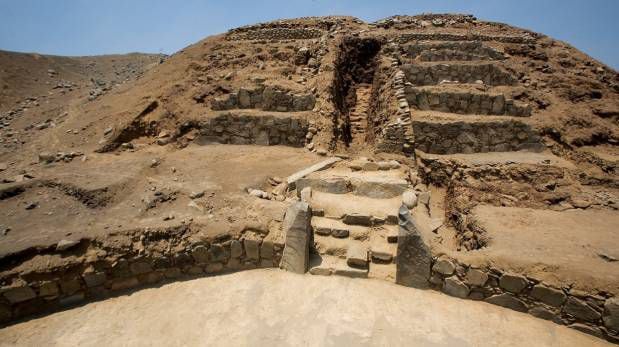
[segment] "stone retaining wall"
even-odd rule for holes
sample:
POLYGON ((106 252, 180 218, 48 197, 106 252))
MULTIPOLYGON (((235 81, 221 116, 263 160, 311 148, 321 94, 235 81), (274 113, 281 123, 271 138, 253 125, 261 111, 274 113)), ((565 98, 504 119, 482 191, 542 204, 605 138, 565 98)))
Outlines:
POLYGON ((484 269, 474 268, 456 261, 445 256, 433 257, 430 280, 432 288, 442 291, 449 295, 457 297, 483 301, 533 315, 539 318, 549 320, 613 342, 619 343, 619 298, 613 297, 606 293, 590 294, 567 288, 555 288, 545 284, 538 280, 519 274, 509 273, 496 269, 484 269))
POLYGON ((529 35, 524 36, 501 36, 477 34, 473 33, 465 35, 461 34, 439 33, 409 33, 400 35, 399 40, 400 43, 404 43, 412 41, 493 41, 505 43, 534 43, 537 39, 529 35))
POLYGON ((492 48, 485 46, 479 41, 457 41, 455 42, 421 43, 411 44, 405 47, 405 53, 410 57, 422 61, 463 61, 486 60, 502 60, 506 58, 504 54, 492 48))
POLYGON ((406 98, 409 104, 421 110, 430 110, 453 113, 464 114, 495 115, 504 115, 521 117, 530 116, 532 110, 530 105, 506 98, 503 94, 492 94, 469 92, 445 91, 432 91, 406 86, 406 98))
POLYGON ((246 109, 261 109, 267 111, 276 111, 280 112, 297 111, 308 111, 313 109, 316 101, 315 95, 301 93, 297 94, 275 87, 255 86, 257 87, 241 88, 236 92, 228 94, 224 96, 213 99, 210 107, 215 110, 246 109))
MULTIPOLYGON (((125 235, 112 235, 100 240, 83 240, 64 251, 51 250, 38 252, 35 259, 56 258, 53 264, 27 272, 19 272, 19 265, 14 266, 18 270, 6 270, 7 258, 0 281, 0 324, 38 313, 51 311, 89 300, 100 299, 128 289, 152 285, 160 282, 231 271, 279 266, 284 244, 274 242, 263 235, 246 234, 236 238, 229 234, 221 235, 211 241, 192 239, 187 225, 170 229, 143 230, 125 235), (62 261, 56 260, 62 255, 62 261)), ((25 255, 24 261, 30 261, 32 256, 25 255)))
POLYGON ((309 126, 308 120, 300 117, 263 116, 243 115, 229 113, 225 113, 200 123, 195 126, 199 129, 201 136, 199 141, 204 142, 212 142, 228 144, 284 145, 299 147, 304 146, 309 126))
POLYGON ((475 83, 482 80, 485 85, 495 86, 508 85, 516 85, 516 79, 510 74, 493 64, 465 65, 444 64, 432 65, 419 65, 407 64, 400 67, 405 74, 408 82, 418 86, 429 85, 437 85, 444 81, 463 83, 475 83))
POLYGON ((504 152, 522 150, 539 150, 542 148, 540 136, 527 124, 515 121, 476 122, 474 123, 461 121, 451 122, 438 122, 418 120, 414 120, 412 125, 415 138, 416 148, 426 153, 439 154, 494 152, 504 152))
POLYGON ((263 28, 242 32, 231 33, 225 38, 228 40, 292 40, 315 39, 320 38, 324 32, 315 28, 292 28, 278 27, 276 28, 263 28))
POLYGON ((395 120, 391 120, 387 117, 388 122, 384 124, 375 124, 375 129, 379 130, 377 145, 378 150, 383 152, 411 154, 414 152, 414 137, 411 124, 410 109, 406 97, 404 89, 405 77, 404 73, 398 69, 389 77, 389 82, 384 85, 379 94, 379 108, 388 111, 395 108, 397 117, 395 120))

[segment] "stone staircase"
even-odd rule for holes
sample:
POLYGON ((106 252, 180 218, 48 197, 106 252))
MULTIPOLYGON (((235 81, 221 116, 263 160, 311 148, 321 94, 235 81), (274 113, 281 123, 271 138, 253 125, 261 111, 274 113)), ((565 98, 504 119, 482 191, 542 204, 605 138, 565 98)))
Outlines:
POLYGON ((510 97, 517 83, 515 76, 501 66, 500 55, 490 48, 478 43, 435 42, 431 44, 423 43, 407 49, 409 62, 401 67, 407 81, 405 88, 406 98, 412 110, 412 123, 417 151, 434 154, 505 152, 524 150, 531 151, 543 151, 540 137, 529 125, 527 119, 531 114, 532 109, 530 105, 510 97), (451 54, 434 54, 437 48, 451 50, 451 54), (425 56, 433 59, 419 59, 425 56), (445 61, 436 61, 442 57, 445 61), (462 49, 461 55, 456 51, 462 49))
POLYGON ((313 216, 311 222, 313 231, 314 245, 309 272, 314 275, 340 275, 352 277, 367 277, 395 281, 398 225, 397 212, 402 202, 402 194, 409 189, 407 169, 396 162, 375 162, 363 160, 344 162, 328 170, 316 172, 302 179, 297 182, 297 193, 312 206, 313 216))
POLYGON ((353 139, 353 143, 362 144, 365 140, 365 136, 367 129, 367 121, 372 87, 370 84, 359 84, 355 92, 356 94, 356 102, 354 108, 350 111, 349 115, 352 139, 353 139))

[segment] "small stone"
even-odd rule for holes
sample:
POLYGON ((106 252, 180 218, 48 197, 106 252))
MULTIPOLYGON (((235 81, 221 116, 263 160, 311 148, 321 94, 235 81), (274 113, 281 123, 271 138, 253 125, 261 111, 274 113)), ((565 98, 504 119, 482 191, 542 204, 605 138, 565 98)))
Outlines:
POLYGON ((530 314, 538 318, 553 321, 557 321, 558 319, 557 315, 551 311, 541 306, 537 306, 532 308, 527 312, 530 314))
POLYGON ((54 297, 58 295, 59 294, 59 290, 58 285, 54 282, 44 282, 39 288, 39 296, 44 297, 54 297))
POLYGON ((481 287, 485 285, 488 279, 488 275, 484 272, 478 269, 476 269, 470 268, 467 273, 465 278, 465 282, 473 286, 481 287))
POLYGON ((59 241, 56 246, 56 251, 61 251, 59 252, 66 250, 79 244, 79 241, 73 240, 68 240, 62 239, 64 240, 59 241))
POLYGON ((343 216, 342 221, 346 224, 352 225, 356 225, 371 226, 372 224, 372 216, 367 215, 358 213, 354 213, 350 214, 347 214, 343 216))
POLYGON ((37 207, 38 205, 39 204, 35 202, 31 202, 29 203, 25 206, 26 211, 27 210, 31 210, 37 207))
POLYGON ((192 199, 197 199, 202 197, 206 194, 205 193, 204 191, 200 191, 198 192, 193 192, 188 196, 192 199))
POLYGON ((442 257, 437 260, 435 264, 433 265, 432 270, 441 274, 446 275, 448 276, 453 274, 455 270, 455 266, 453 262, 449 259, 445 257, 442 257))
POLYGON ((145 261, 138 261, 131 264, 130 267, 131 272, 135 275, 138 275, 147 273, 153 271, 151 264, 145 261))
POLYGON ((520 293, 523 289, 527 287, 528 283, 525 277, 519 275, 513 274, 504 274, 499 278, 499 283, 500 287, 510 292, 515 293, 520 293))
POLYGON ((208 263, 209 259, 209 257, 208 248, 204 246, 200 245, 194 248, 191 253, 192 258, 193 258, 196 263, 201 264, 208 263))
POLYGON ((379 170, 379 166, 377 163, 368 161, 364 161, 361 166, 362 170, 367 171, 375 171, 379 170))
POLYGON ((219 263, 211 263, 213 264, 208 264, 205 269, 205 272, 208 273, 214 273, 219 272, 223 270, 223 264, 219 263))
POLYGON ((234 258, 240 258, 240 257, 242 254, 242 243, 237 240, 232 240, 230 245, 231 257, 234 258))
POLYGON ((460 298, 466 298, 469 294, 469 288, 455 276, 453 276, 445 279, 443 287, 443 290, 446 294, 460 298))
POLYGON ((103 272, 93 272, 89 273, 86 273, 82 275, 82 277, 87 287, 91 288, 94 287, 104 284, 107 278, 106 279, 106 274, 103 272))
POLYGON ((603 334, 599 328, 590 326, 585 324, 577 323, 575 323, 568 326, 570 328, 572 328, 587 334, 594 336, 598 338, 603 338, 603 334))

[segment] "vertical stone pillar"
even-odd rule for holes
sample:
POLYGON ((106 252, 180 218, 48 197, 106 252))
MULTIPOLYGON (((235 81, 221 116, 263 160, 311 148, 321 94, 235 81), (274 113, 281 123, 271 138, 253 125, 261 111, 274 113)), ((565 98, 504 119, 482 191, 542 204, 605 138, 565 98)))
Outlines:
POLYGON ((280 268, 292 272, 302 274, 308 271, 309 265, 309 255, 310 247, 313 237, 310 220, 312 215, 310 206, 305 202, 296 202, 287 209, 283 223, 283 227, 285 234, 285 244, 282 257, 280 264, 280 268))
POLYGON ((402 205, 398 211, 399 225, 396 266, 396 283, 406 286, 424 289, 429 287, 429 280, 431 273, 432 256, 429 248, 424 241, 417 226, 413 220, 406 205, 402 205))

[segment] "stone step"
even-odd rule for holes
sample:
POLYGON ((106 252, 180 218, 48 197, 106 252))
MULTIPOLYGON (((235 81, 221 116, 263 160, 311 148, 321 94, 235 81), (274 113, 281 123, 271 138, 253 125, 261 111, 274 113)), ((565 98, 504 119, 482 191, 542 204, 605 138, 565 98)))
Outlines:
POLYGON ((336 257, 344 259, 347 253, 349 244, 349 240, 347 239, 334 238, 330 236, 325 236, 314 233, 314 248, 317 253, 321 255, 327 255, 336 257))
POLYGON ((329 236, 337 238, 350 238, 354 240, 367 240, 370 234, 370 230, 368 227, 348 225, 339 220, 323 217, 313 217, 311 222, 314 233, 323 236, 329 236))
POLYGON ((491 47, 485 45, 480 41, 438 41, 436 42, 415 43, 403 46, 403 50, 407 56, 418 61, 473 61, 496 60, 501 60, 505 59, 505 55, 501 52, 491 47))
POLYGON ((355 195, 378 199, 385 199, 399 197, 409 186, 405 170, 358 171, 355 171, 349 168, 338 168, 332 170, 317 172, 297 181, 297 192, 299 196, 301 190, 306 187, 311 187, 313 191, 337 194, 345 194, 350 193, 355 195))
POLYGON ((396 274, 397 269, 395 263, 387 264, 378 264, 372 263, 369 268, 368 277, 369 278, 384 280, 395 284, 396 274))
POLYGON ((377 264, 384 264, 395 263, 395 259, 397 254, 397 243, 389 243, 388 237, 392 235, 394 228, 397 232, 397 226, 387 226, 390 228, 378 229, 373 231, 370 235, 369 251, 370 261, 377 264))
POLYGON ((313 275, 321 275, 325 276, 336 275, 354 278, 368 278, 368 269, 361 269, 348 266, 346 260, 335 257, 322 255, 312 254, 310 258, 310 266, 309 273, 313 275))
POLYGON ((326 193, 318 191, 312 193, 310 205, 315 208, 324 210, 324 216, 336 219, 341 219, 347 224, 358 224, 370 218, 372 225, 389 224, 397 224, 397 212, 402 200, 400 196, 392 198, 378 199, 351 194, 340 194, 326 193), (344 216, 348 216, 345 220, 344 216))
POLYGON ((476 85, 468 88, 464 88, 460 85, 449 85, 418 87, 408 86, 405 87, 406 99, 411 107, 422 111, 429 110, 461 114, 484 115, 500 115, 520 117, 528 117, 532 114, 530 105, 515 100, 509 99, 502 93, 498 92, 482 92, 475 89, 476 85))
POLYGON ((455 114, 430 111, 419 111, 414 118, 412 124, 415 140, 416 149, 427 153, 438 154, 505 152, 522 150, 539 151, 544 149, 541 138, 528 123, 517 117, 471 116, 464 117, 455 114))

